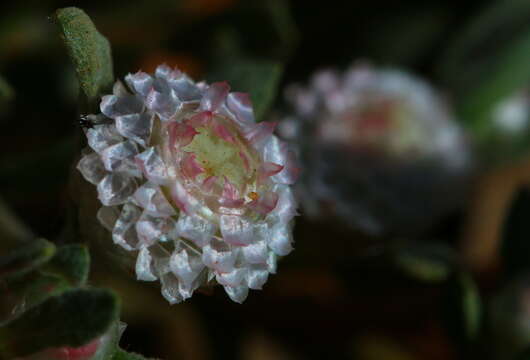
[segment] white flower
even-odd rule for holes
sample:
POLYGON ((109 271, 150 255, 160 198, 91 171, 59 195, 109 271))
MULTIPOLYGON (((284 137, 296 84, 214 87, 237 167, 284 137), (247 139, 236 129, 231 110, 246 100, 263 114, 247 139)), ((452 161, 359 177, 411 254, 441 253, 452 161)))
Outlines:
POLYGON ((293 154, 282 141, 273 135, 274 123, 255 123, 252 107, 247 94, 230 92, 227 83, 195 83, 183 73, 161 64, 153 76, 142 72, 128 75, 125 79, 130 91, 118 80, 112 94, 102 98, 97 123, 85 131, 91 151, 80 159, 78 167, 87 181, 96 185, 102 206, 97 217, 112 233, 114 242, 127 250, 138 252, 136 270, 138 279, 146 281, 160 280, 164 297, 172 304, 192 296, 194 290, 214 279, 225 288, 226 292, 234 301, 241 302, 246 298, 249 289, 261 289, 269 274, 275 272, 277 257, 287 255, 292 249, 292 220, 296 213, 296 206, 290 187, 297 175, 293 154))

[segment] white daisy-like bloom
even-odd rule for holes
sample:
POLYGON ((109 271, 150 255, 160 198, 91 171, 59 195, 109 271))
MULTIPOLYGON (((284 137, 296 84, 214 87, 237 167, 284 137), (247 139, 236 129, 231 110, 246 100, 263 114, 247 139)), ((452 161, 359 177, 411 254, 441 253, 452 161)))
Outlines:
POLYGON ((126 87, 118 80, 112 94, 103 97, 100 106, 101 113, 90 117, 96 124, 85 131, 90 148, 79 161, 78 168, 86 180, 96 185, 102 206, 98 213, 99 220, 112 234, 113 242, 129 251, 137 252, 136 271, 137 279, 145 281, 161 281, 162 295, 171 303, 177 303, 190 297, 197 288, 214 280, 222 285, 231 299, 241 303, 247 297, 248 289, 261 289, 271 273, 275 273, 278 256, 287 255, 292 249, 292 221, 296 213, 296 204, 290 186, 296 180, 297 172, 294 156, 285 143, 273 135, 274 123, 256 123, 248 94, 231 92, 227 83, 195 83, 186 74, 162 64, 153 75, 142 72, 125 76, 126 87))
POLYGON ((429 84, 400 70, 378 68, 360 62, 343 72, 330 69, 317 72, 307 85, 294 84, 287 88, 285 98, 293 111, 280 122, 280 134, 298 145, 304 172, 300 199, 307 215, 341 217, 348 223, 373 234, 400 235, 409 234, 430 224, 435 217, 453 205, 464 174, 468 173, 472 162, 470 148, 464 132, 455 121, 449 109, 429 84))

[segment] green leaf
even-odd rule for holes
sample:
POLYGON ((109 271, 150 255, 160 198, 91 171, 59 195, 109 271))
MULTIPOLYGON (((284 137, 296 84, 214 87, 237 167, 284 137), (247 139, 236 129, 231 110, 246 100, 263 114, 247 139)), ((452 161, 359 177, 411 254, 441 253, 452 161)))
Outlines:
POLYGON ((502 231, 502 241, 501 252, 503 259, 503 268, 506 274, 509 278, 513 278, 522 272, 530 270, 530 225, 529 221, 530 211, 530 191, 524 188, 516 195, 506 218, 502 231))
POLYGON ((423 242, 410 244, 397 250, 394 256, 394 262, 397 267, 406 274, 417 280, 429 283, 438 283, 446 280, 454 270, 456 264, 455 255, 452 249, 446 245, 441 243, 427 243, 423 242))
POLYGON ((110 90, 114 81, 113 69, 110 46, 108 41, 104 36, 99 33, 91 20, 83 10, 74 7, 70 7, 57 10, 54 16, 55 21, 60 29, 61 35, 70 57, 74 65, 84 98, 86 111, 94 110, 99 99, 100 95, 110 90))
POLYGON ((68 245, 65 245, 58 248, 55 255, 41 270, 42 272, 56 275, 64 277, 73 286, 81 286, 85 284, 89 275, 90 260, 88 250, 85 246, 78 244, 72 244, 68 245))
POLYGON ((28 242, 12 251, 8 252, 6 255, 0 256, 0 279, 21 276, 39 267, 51 259, 55 253, 56 249, 54 244, 44 239, 39 239, 39 238, 28 242))
POLYGON ((230 84, 232 91, 243 92, 249 93, 253 104, 255 117, 257 121, 261 121, 269 108, 270 108, 277 94, 280 80, 283 72, 283 65, 278 62, 266 60, 257 60, 246 58, 239 58, 235 59, 230 59, 214 70, 208 77, 210 81, 226 81, 230 84))
POLYGON ((483 153, 483 157, 492 160, 505 160, 519 155, 530 148, 530 127, 515 134, 508 134, 496 123, 492 112, 499 104, 530 84, 530 25, 528 21, 530 14, 530 3, 526 0, 514 0, 512 1, 496 2, 476 18, 456 39, 443 58, 440 67, 441 78, 453 92, 453 97, 456 102, 459 118, 472 133, 483 153))
POLYGON ((117 351, 119 351, 119 343, 121 335, 125 327, 125 324, 120 322, 121 321, 116 321, 110 328, 107 332, 100 340, 100 344, 98 349, 96 353, 90 360, 104 360, 113 359, 117 351))
POLYGON ((24 276, 5 280, 0 287, 0 323, 4 323, 17 317, 25 311, 41 303, 48 298, 59 294, 69 288, 69 286, 65 279, 59 276, 42 274, 38 271, 33 271, 24 276))
POLYGON ((78 347, 105 333, 113 323, 117 321, 119 312, 119 307, 117 298, 111 291, 99 289, 76 289, 67 291, 58 296, 51 297, 39 305, 29 310, 0 329, 0 354, 6 358, 29 355, 50 347, 59 347, 63 346, 78 347))
POLYGON ((112 358, 112 360, 145 360, 146 358, 138 354, 134 353, 127 352, 122 349, 118 349, 112 358))
POLYGON ((478 289, 470 274, 464 272, 460 272, 454 274, 446 285, 444 297, 444 320, 447 327, 448 333, 461 348, 465 352, 471 351, 471 348, 475 345, 480 333, 482 322, 482 303, 478 289))

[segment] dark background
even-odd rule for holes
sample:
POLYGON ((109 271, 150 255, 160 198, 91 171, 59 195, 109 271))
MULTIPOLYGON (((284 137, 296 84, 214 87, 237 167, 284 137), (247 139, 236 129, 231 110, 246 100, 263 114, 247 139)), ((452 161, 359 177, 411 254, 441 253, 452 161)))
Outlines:
MULTIPOLYGON (((279 5, 280 17, 272 16, 265 1, 233 0, 98 1, 76 2, 37 0, 29 1, 4 1, 0 6, 0 73, 12 87, 15 95, 0 118, 0 195, 38 235, 53 239, 65 224, 68 195, 66 188, 71 164, 75 157, 79 133, 76 77, 49 16, 58 8, 71 5, 83 8, 112 45, 116 78, 141 69, 149 72, 162 62, 178 66, 198 80, 206 76, 226 50, 236 43, 239 50, 252 57, 278 60, 286 65, 280 88, 293 82, 305 82, 314 71, 327 66, 346 68, 353 60, 366 59, 377 65, 400 67, 429 79, 451 102, 454 95, 437 67, 446 50, 471 21, 494 1, 290 1, 286 8, 279 5)), ((278 274, 271 277, 262 292, 253 291, 243 306, 230 302, 220 287, 211 294, 197 294, 185 303, 169 307, 155 289, 132 281, 108 264, 93 263, 92 284, 113 287, 122 297, 124 321, 129 324, 121 342, 123 349, 165 359, 351 359, 372 360, 490 358, 508 359, 498 349, 494 331, 485 329, 470 343, 464 341, 465 288, 454 289, 454 274, 443 281, 423 281, 396 266, 393 250, 408 239, 373 238, 335 222, 310 220, 301 215, 295 230, 296 250, 280 263, 278 274)), ((496 253, 478 268, 463 249, 481 249, 480 239, 469 239, 466 232, 476 219, 468 213, 489 208, 495 219, 483 217, 484 232, 499 231, 515 193, 520 194, 522 214, 527 214, 525 193, 518 192, 526 181, 528 165, 523 161, 478 175, 469 202, 442 218, 416 241, 436 241, 458 253, 457 262, 475 279, 485 304, 506 285, 496 253), (488 204, 475 203, 478 197, 488 204)), ((278 106, 283 105, 279 91, 278 106)))

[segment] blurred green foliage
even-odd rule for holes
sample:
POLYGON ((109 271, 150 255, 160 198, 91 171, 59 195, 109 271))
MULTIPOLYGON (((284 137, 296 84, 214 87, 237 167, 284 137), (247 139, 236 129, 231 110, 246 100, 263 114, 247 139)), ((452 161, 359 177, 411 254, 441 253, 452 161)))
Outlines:
POLYGON ((527 152, 530 141, 530 128, 525 127, 524 134, 518 134, 505 141, 499 140, 501 132, 492 114, 496 106, 508 98, 530 85, 530 24, 527 20, 530 16, 530 4, 527 0, 495 1, 474 19, 470 24, 455 36, 455 40, 442 57, 440 64, 440 76, 452 92, 459 118, 471 133, 478 144, 484 158, 505 161, 527 152))
POLYGON ((430 242, 416 242, 409 244, 399 246, 394 255, 394 262, 399 269, 413 278, 428 283, 441 283, 448 279, 457 268, 456 260, 456 256, 451 248, 445 244, 432 241, 430 242))
POLYGON ((472 355, 472 351, 478 340, 481 332, 483 316, 482 302, 478 287, 470 274, 464 271, 461 271, 454 274, 450 280, 446 283, 444 309, 444 319, 450 336, 452 337, 462 350, 463 354, 472 355))

